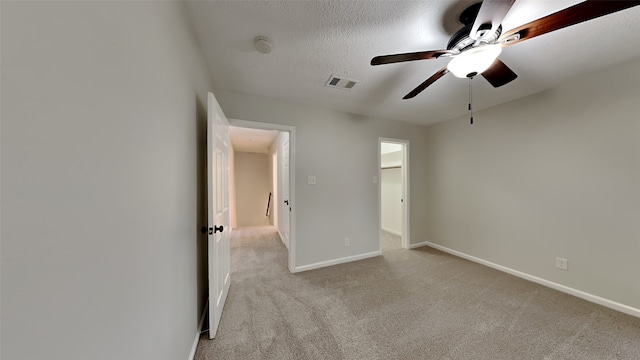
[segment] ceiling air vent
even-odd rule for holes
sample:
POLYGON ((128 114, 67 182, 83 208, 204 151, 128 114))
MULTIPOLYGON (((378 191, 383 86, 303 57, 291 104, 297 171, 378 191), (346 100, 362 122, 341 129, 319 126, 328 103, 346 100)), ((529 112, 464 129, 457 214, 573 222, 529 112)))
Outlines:
POLYGON ((332 75, 329 79, 325 85, 329 87, 337 88, 347 90, 351 90, 354 86, 356 83, 356 81, 351 79, 342 78, 332 75))

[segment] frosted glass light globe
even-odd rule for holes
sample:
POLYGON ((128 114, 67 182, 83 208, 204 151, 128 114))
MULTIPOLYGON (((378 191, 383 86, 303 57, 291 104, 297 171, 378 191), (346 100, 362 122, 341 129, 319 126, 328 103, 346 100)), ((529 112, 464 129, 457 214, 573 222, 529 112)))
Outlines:
POLYGON ((490 67, 502 51, 502 46, 499 44, 492 44, 475 47, 465 51, 454 57, 447 65, 448 70, 453 73, 456 77, 463 78, 468 77, 469 74, 480 74, 490 67))

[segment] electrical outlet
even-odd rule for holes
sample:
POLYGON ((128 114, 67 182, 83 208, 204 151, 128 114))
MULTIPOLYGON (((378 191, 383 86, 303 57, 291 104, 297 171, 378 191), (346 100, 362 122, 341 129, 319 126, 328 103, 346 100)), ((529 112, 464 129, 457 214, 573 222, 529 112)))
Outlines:
POLYGON ((568 270, 568 260, 564 258, 558 257, 556 257, 556 268, 563 270, 568 270))
POLYGON ((316 177, 314 176, 308 176, 308 184, 311 185, 315 185, 316 183, 316 177))
POLYGON ((345 238, 345 246, 350 246, 350 240, 349 238, 345 238))

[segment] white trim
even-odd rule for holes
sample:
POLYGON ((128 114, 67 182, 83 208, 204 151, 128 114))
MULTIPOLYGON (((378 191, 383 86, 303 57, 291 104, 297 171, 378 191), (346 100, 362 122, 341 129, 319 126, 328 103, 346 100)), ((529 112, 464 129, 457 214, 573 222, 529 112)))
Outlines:
POLYGON ((410 245, 410 249, 413 249, 425 246, 430 246, 431 244, 430 242, 426 241, 425 242, 415 243, 417 244, 412 244, 410 245))
POLYGON ((398 231, 389 229, 383 227, 380 229, 384 231, 400 237, 402 236, 402 233, 398 231))
POLYGON ((279 229, 275 225, 277 232, 278 236, 282 243, 288 251, 288 249, 287 245, 284 241, 284 238, 282 234, 279 229))
POLYGON ((296 272, 295 248, 296 242, 295 230, 296 228, 296 201, 295 188, 296 150, 295 127, 291 126, 262 122, 251 121, 227 118, 231 126, 267 130, 275 130, 283 132, 289 132, 289 199, 291 206, 289 228, 288 264, 289 272, 296 272))
POLYGON ((201 329, 204 323, 205 317, 208 310, 209 303, 209 299, 207 298, 206 304, 203 313, 199 322, 198 328, 196 332, 195 338, 189 355, 188 360, 193 360, 195 356, 195 354, 200 337, 202 333, 201 329))
POLYGON ((403 230, 404 234, 402 238, 402 247, 405 249, 410 249, 411 240, 410 235, 410 202, 411 198, 410 193, 410 157, 410 144, 409 140, 403 140, 403 162, 402 166, 403 178, 403 188, 404 192, 403 199, 404 208, 403 225, 403 230))
POLYGON ((425 242, 424 244, 431 247, 448 253, 492 268, 539 284, 580 298, 636 317, 640 318, 640 309, 623 304, 595 295, 557 283, 494 263, 436 244, 429 242, 425 242))
POLYGON ((376 251, 353 256, 346 257, 325 261, 297 267, 294 272, 300 272, 331 266, 369 258, 378 256, 382 255, 380 251, 376 251))

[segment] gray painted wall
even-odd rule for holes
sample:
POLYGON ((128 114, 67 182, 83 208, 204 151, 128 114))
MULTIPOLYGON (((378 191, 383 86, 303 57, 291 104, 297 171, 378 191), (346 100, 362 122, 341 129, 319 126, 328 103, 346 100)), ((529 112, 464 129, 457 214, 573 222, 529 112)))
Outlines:
POLYGON ((378 175, 378 147, 379 137, 409 140, 411 144, 411 182, 411 241, 417 243, 426 240, 426 230, 423 219, 426 208, 426 194, 423 190, 426 179, 426 165, 420 155, 426 152, 426 128, 409 124, 353 115, 336 111, 295 104, 268 98, 229 92, 220 92, 217 96, 223 110, 229 118, 286 125, 296 126, 296 203, 292 204, 296 212, 296 267, 346 257, 359 255, 379 250, 378 195, 378 184, 373 182, 373 177, 378 175), (316 176, 317 185, 308 185, 306 178, 311 175, 316 176), (345 237, 350 237, 350 247, 343 246, 345 237))
POLYGON ((206 222, 206 92, 211 89, 208 74, 180 2, 6 2, 2 1, 2 154, 2 234, 2 348, 0 357, 5 360, 140 359, 176 360, 188 358, 206 300, 206 244, 197 227, 206 222))
POLYGON ((445 247, 636 308, 640 308, 640 288, 638 284, 640 244, 640 85, 640 62, 622 65, 578 79, 547 91, 477 113, 474 126, 469 126, 467 116, 428 127, 428 147, 424 160, 427 165, 428 181, 423 184, 429 196, 425 216, 430 241, 445 247), (569 271, 555 270, 555 257, 568 258, 569 271))

